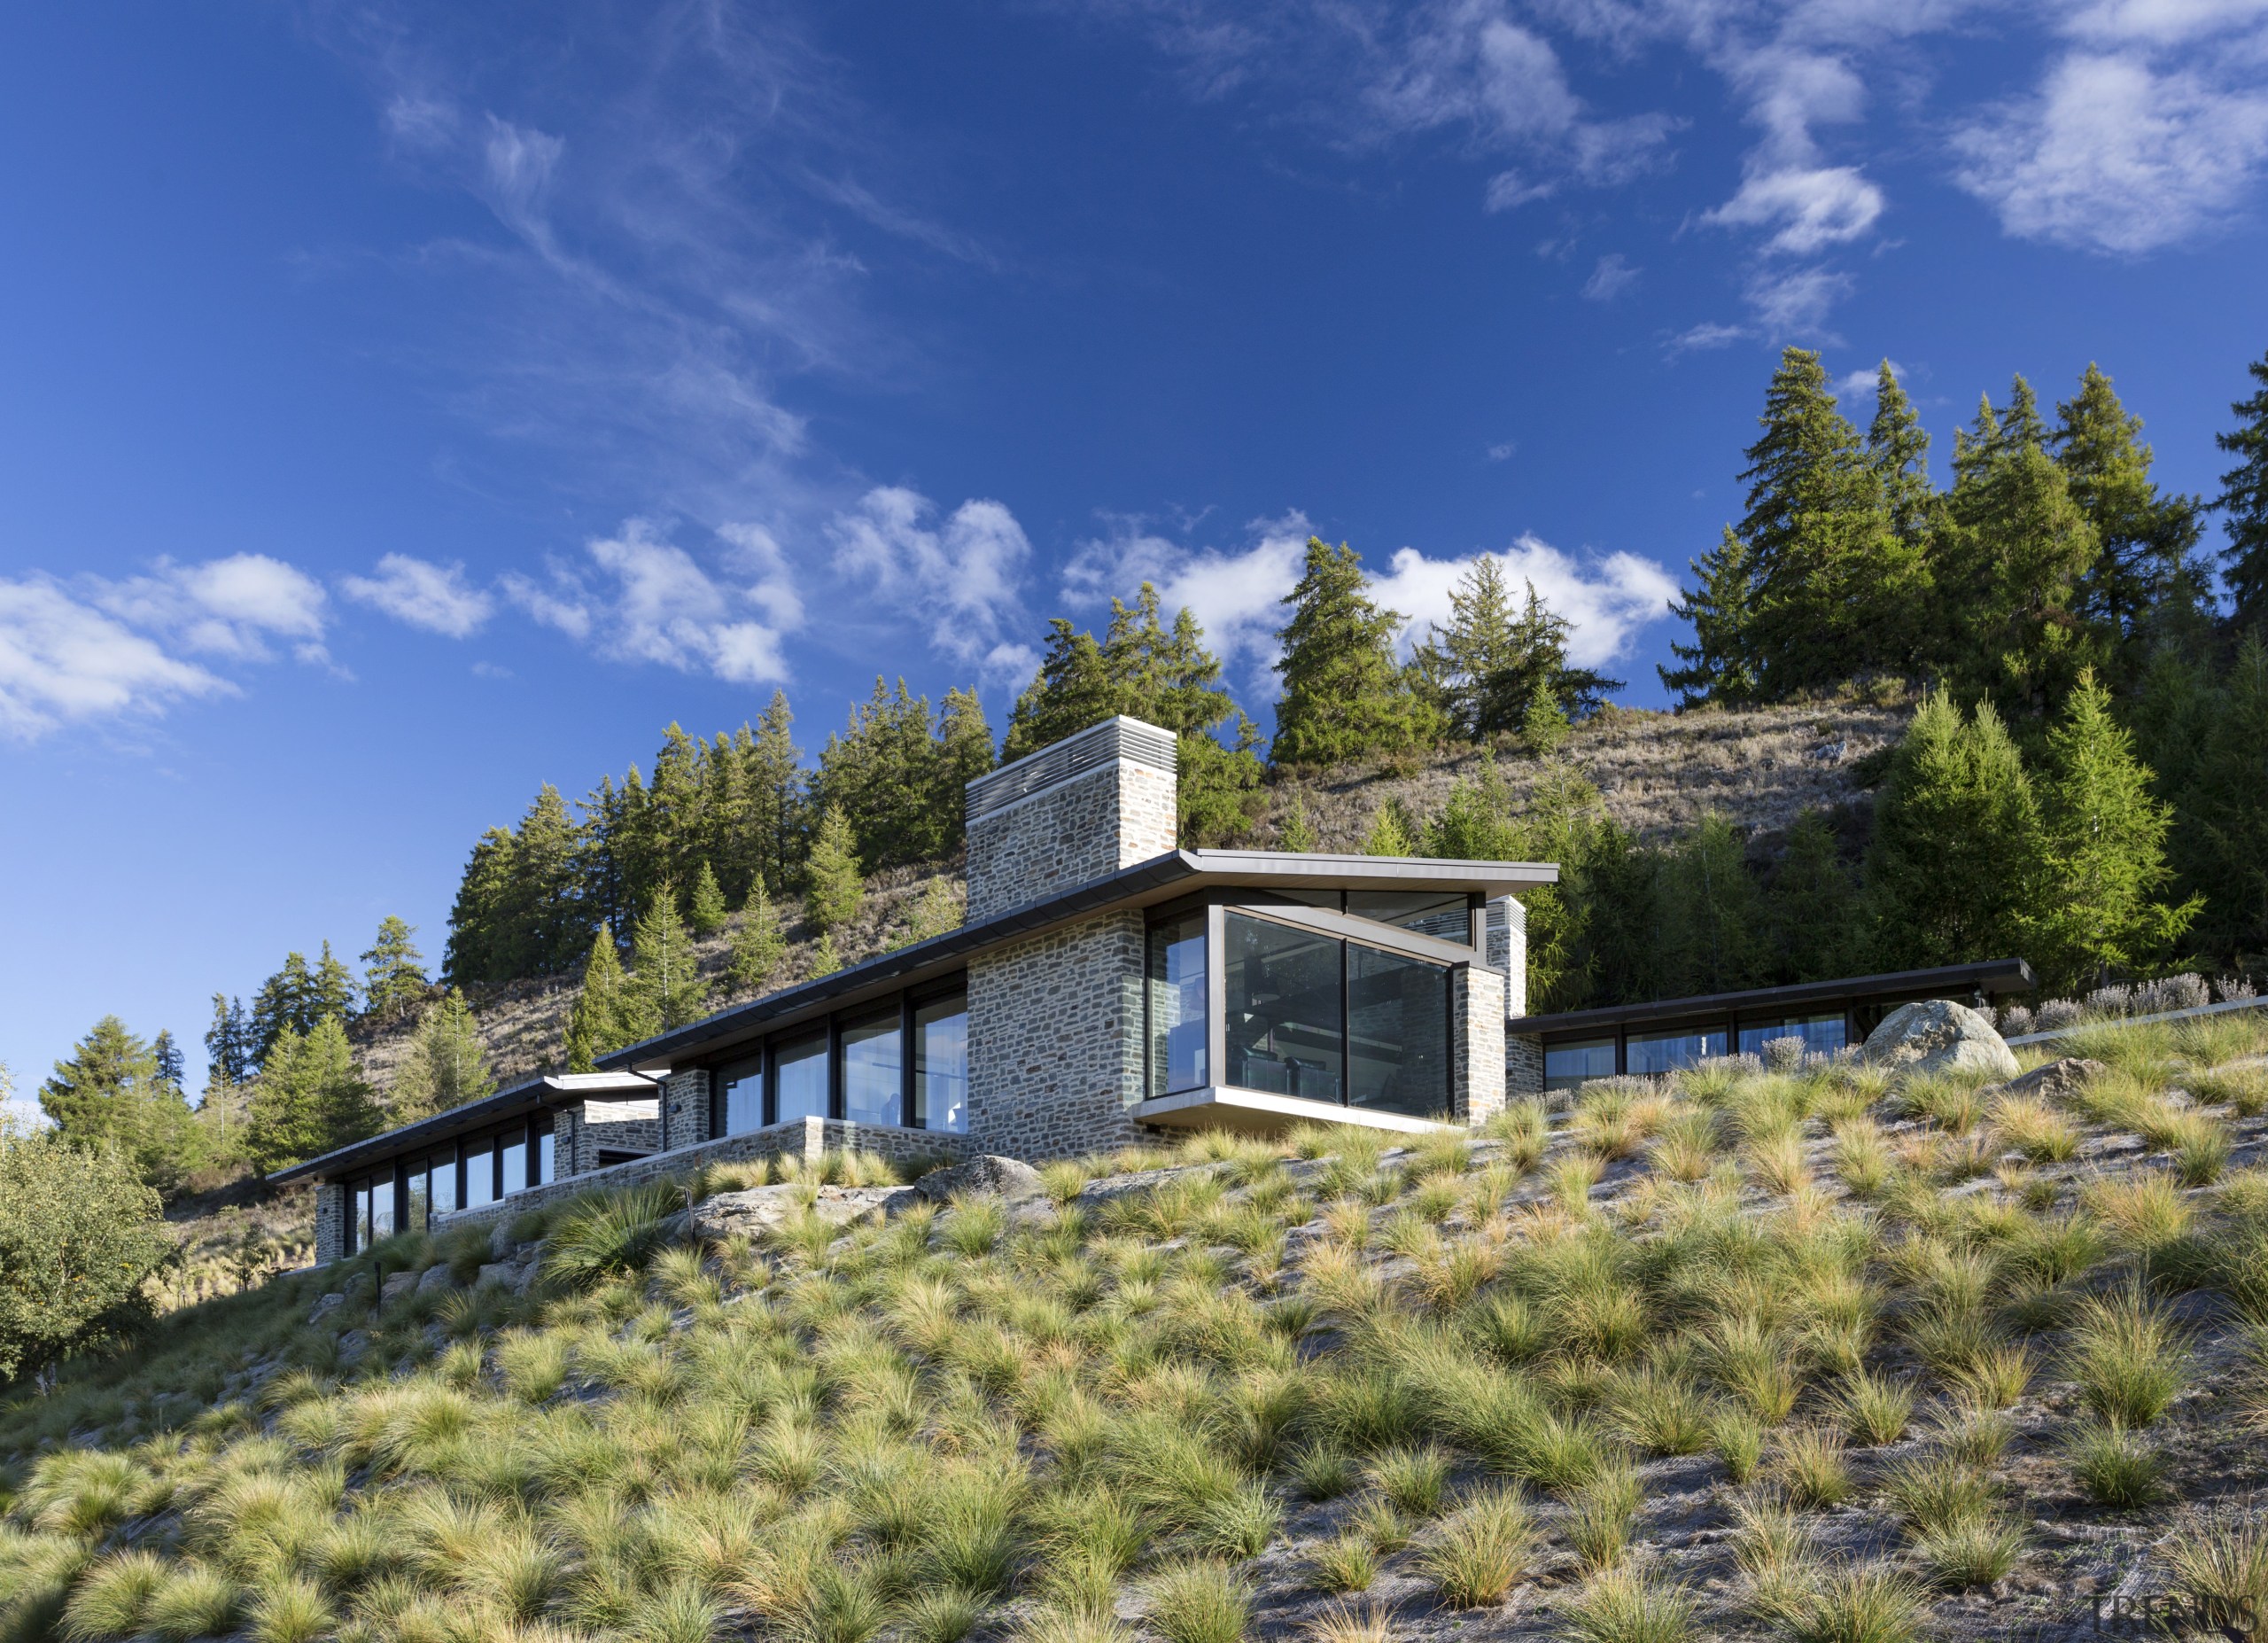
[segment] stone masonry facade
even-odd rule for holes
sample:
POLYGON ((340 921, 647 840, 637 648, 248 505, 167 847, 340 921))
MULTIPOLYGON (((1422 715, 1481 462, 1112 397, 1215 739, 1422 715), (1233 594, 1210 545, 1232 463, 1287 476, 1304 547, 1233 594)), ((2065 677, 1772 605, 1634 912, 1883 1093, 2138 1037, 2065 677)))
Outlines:
POLYGON ((1505 896, 1488 902, 1487 908, 1487 963, 1504 978, 1506 985, 1504 1016, 1511 1019, 1527 1014, 1526 934, 1525 906, 1514 897, 1505 896))
POLYGON ((660 1098, 662 1145, 664 1150, 673 1150, 710 1140, 710 1075, 707 1070, 696 1068, 675 1071, 663 1082, 660 1098))
POLYGON ((315 1261, 319 1266, 339 1259, 344 1252, 347 1187, 342 1182, 325 1181, 318 1183, 315 1196, 315 1261))
POLYGON ((598 1168, 602 1150, 650 1153, 662 1149, 660 1104, 657 1100, 610 1102, 595 1101, 558 1109, 554 1117, 555 1168, 561 1177, 584 1174, 598 1168))
POLYGON ((1144 1133, 1128 1110, 1141 1097, 1144 920, 1140 911, 1128 910, 1102 915, 972 960, 968 975, 971 1138, 980 1151, 1009 1154, 1035 1162, 1138 1142, 1144 1133))
POLYGON ((977 819, 968 827, 968 918, 972 923, 1107 877, 1122 868, 1177 848, 1176 774, 1122 758, 977 819))
POLYGON ((1505 1042, 1505 1084, 1508 1096, 1539 1095, 1543 1091, 1545 1068, 1543 1047, 1540 1036, 1508 1034, 1505 1042))
POLYGON ((1458 969, 1452 1001, 1459 1030, 1452 1060, 1455 1112, 1459 1119, 1469 1124, 1480 1124, 1501 1110, 1505 1102, 1504 978, 1495 971, 1476 965, 1458 969))

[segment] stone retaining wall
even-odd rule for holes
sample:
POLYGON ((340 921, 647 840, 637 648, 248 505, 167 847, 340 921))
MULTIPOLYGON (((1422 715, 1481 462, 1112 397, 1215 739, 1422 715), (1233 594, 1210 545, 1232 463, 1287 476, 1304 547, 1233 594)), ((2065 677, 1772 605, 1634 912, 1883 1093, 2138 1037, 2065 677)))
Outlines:
POLYGON ((1541 1037, 1533 1035, 1508 1035, 1504 1044, 1505 1086, 1508 1097, 1540 1094, 1544 1087, 1544 1051, 1541 1037))

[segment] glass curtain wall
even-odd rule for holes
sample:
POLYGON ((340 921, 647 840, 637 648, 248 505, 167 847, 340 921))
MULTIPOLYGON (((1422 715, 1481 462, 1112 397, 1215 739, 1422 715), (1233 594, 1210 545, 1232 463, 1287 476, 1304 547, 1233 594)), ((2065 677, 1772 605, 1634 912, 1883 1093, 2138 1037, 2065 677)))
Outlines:
POLYGON ((1336 1103, 1343 1100, 1345 1017, 1340 970, 1341 942, 1272 922, 1230 913, 1225 918, 1225 1082, 1239 1087, 1336 1103))
POLYGON ((849 1121, 870 1125, 899 1125, 905 1123, 903 1036, 897 1007, 894 1003, 886 1012, 848 1022, 841 1028, 843 1117, 849 1121))
POLYGON ((968 1125, 967 1013, 965 998, 958 994, 913 1008, 914 1108, 919 1123, 927 1129, 965 1133, 968 1125))
POLYGON ((1205 1087, 1209 1082, 1207 993, 1206 914, 1202 910, 1152 928, 1148 933, 1146 964, 1149 1055, 1146 1094, 1153 1098, 1181 1091, 1205 1087))
POLYGON ((828 1040, 824 1032, 801 1040, 780 1047, 776 1052, 774 1080, 776 1093, 773 1123, 813 1117, 824 1118, 828 1115, 828 1040))
POLYGON ((1448 1110, 1450 1078, 1450 971, 1442 966, 1350 943, 1347 949, 1350 1104, 1422 1117, 1448 1110))

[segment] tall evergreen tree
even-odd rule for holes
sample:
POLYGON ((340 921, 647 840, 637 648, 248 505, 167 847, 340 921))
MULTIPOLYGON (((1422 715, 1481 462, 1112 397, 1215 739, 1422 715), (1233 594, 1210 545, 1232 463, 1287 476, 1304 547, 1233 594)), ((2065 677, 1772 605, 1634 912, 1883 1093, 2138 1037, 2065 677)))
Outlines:
POLYGON ((474 1015, 462 990, 452 989, 426 1008, 393 1082, 392 1121, 397 1125, 408 1123, 485 1098, 496 1088, 474 1015))
POLYGON ((1764 973, 1771 984, 1783 985, 1832 978, 1848 973, 1857 958, 1857 911, 1855 886, 1840 860, 1834 832, 1820 812, 1806 808, 1790 828, 1785 851, 1763 893, 1763 921, 1767 946, 1764 973))
POLYGON ((1736 705, 1756 699, 1759 683, 1751 633, 1754 591, 1753 557, 1747 544, 1727 526, 1715 549, 1689 563, 1696 583, 1670 603, 1670 614, 1692 625, 1694 638, 1690 645, 1671 642, 1670 649, 1680 666, 1656 668, 1666 689, 1677 693, 1681 708, 1713 702, 1736 705))
POLYGON ((340 1016, 328 1015, 306 1036, 289 1027, 278 1037, 248 1103, 246 1145, 255 1167, 264 1175, 290 1164, 317 1156, 374 1133, 380 1119, 372 1094, 356 1065, 340 1016))
POLYGON ((334 1014, 344 1020, 352 1016, 356 1008, 360 990, 350 967, 334 955, 327 938, 321 943, 319 959, 311 976, 306 1008, 311 1019, 317 1020, 334 1014))
POLYGON ((1570 665, 1566 653, 1573 626, 1546 605, 1530 581, 1526 587, 1526 606, 1517 615, 1497 558, 1483 554, 1450 591, 1451 619, 1446 628, 1436 625, 1415 657, 1419 674, 1456 735, 1475 740, 1520 728, 1539 692, 1548 693, 1574 719, 1586 717, 1624 682, 1570 665))
POLYGON ((497 979, 557 974, 571 967, 590 931, 577 893, 581 870, 579 829, 557 789, 546 782, 517 827, 503 907, 501 910, 497 979))
POLYGON ((1966 719, 1944 693, 1933 692, 1924 701, 1898 746, 1878 805, 1866 876, 1876 949, 1885 969, 1907 969, 2023 955, 2034 923, 2039 895, 2039 822, 2034 795, 2017 748, 1989 702, 1966 719))
POLYGON ((1311 536, 1301 580, 1282 603, 1293 612, 1279 635, 1284 651, 1275 668, 1284 681, 1271 753, 1279 764, 1332 764, 1413 751, 1433 741, 1444 728, 1439 714, 1413 687, 1413 675, 1395 662, 1395 645, 1404 618, 1371 600, 1359 556, 1345 543, 1335 549, 1311 536))
POLYGON ((2152 773, 2133 756, 2132 737, 2112 717, 2109 693, 2084 671, 2047 735, 2046 767, 2039 783, 2045 888, 2034 920, 2031 950, 2047 985, 2061 990, 2130 972, 2167 953, 2204 906, 2201 897, 2173 906, 2157 895, 2173 876, 2163 857, 2171 810, 2151 795, 2152 773))
POLYGON ((161 1030, 151 1044, 158 1083, 178 1094, 183 1093, 185 1086, 185 1065, 180 1048, 169 1030, 161 1030))
POLYGON ((639 1035, 627 1020, 626 980, 610 927, 602 923, 590 950, 577 997, 571 1007, 564 1045, 569 1072, 594 1071, 596 1058, 636 1040, 639 1035))
POLYGON ((694 932, 701 936, 710 935, 723 928, 729 915, 722 888, 710 862, 704 859, 700 864, 688 904, 688 919, 694 932))
POLYGON ((938 745, 932 806, 944 823, 944 854, 959 850, 965 838, 966 786, 995 767, 993 737, 982 703, 974 689, 949 688, 939 712, 938 745))
POLYGON ((213 995, 214 1020, 205 1037, 209 1071, 208 1090, 214 1086, 231 1086, 243 1085, 250 1077, 256 1062, 257 1042, 254 1030, 241 1001, 218 993, 213 995))
POLYGON ((1418 853, 1419 835, 1399 796, 1391 796, 1378 807, 1362 850, 1364 854, 1381 857, 1410 857, 1418 853))
POLYGON ((2201 630, 2210 579, 2194 556, 2201 532, 2199 499, 2162 494, 2150 477, 2153 451, 2138 440, 2142 421, 2124 411, 2108 377, 2091 362, 2075 398, 2061 402, 2051 442, 2055 461, 2066 477, 2072 502, 2093 526, 2100 552, 2078 589, 2078 609, 2106 630, 2113 648, 2113 681, 2124 690, 2135 685, 2148 665, 2152 640, 2201 630))
POLYGON ((751 831, 759 843, 757 867, 770 892, 781 893, 800 873, 806 851, 807 801, 800 753, 792 737, 793 716, 784 693, 776 691, 759 721, 746 759, 751 831))
POLYGON ((2222 556, 2227 567, 2224 574, 2234 603, 2234 619, 2241 628, 2259 630, 2268 617, 2268 354, 2246 368, 2259 388, 2250 396, 2230 406, 2240 424, 2230 432, 2215 435, 2218 448, 2237 458, 2237 465, 2222 476, 2223 488, 2216 505, 2225 513, 2228 546, 2222 556))
POLYGON ((735 997, 754 997, 765 991, 785 952, 785 943, 778 911, 759 878, 752 887, 732 937, 728 979, 735 997))
POLYGON ((2225 678, 2198 681, 2192 710, 2176 717, 2163 744, 2182 758, 2168 785, 2179 818, 2169 842, 2182 896, 2203 894, 2207 903, 2196 929, 2197 938, 2219 957, 2256 970, 2268 965, 2268 639, 2256 629, 2244 638, 2225 678))
POLYGON ((625 804, 610 775, 606 776, 578 803, 580 814, 576 859, 576 892, 586 916, 596 923, 618 928, 627 924, 627 892, 619 849, 624 835, 625 804))
POLYGON ((709 986, 699 972, 691 934, 680 915, 674 889, 665 882, 656 889, 651 906, 639 921, 633 933, 631 971, 624 993, 625 1014, 635 1031, 634 1042, 698 1020, 707 1008, 709 986))
POLYGON ((1885 358, 1878 367, 1875 410, 1866 438, 1866 455, 1881 487, 1883 503, 1891 528, 1912 553, 1926 555, 1938 522, 1938 498, 1927 468, 1930 439, 1911 401, 1885 358))
POLYGON ((86 1147, 114 1147, 129 1159, 143 1180, 163 1193, 177 1184, 183 1169, 190 1115, 176 1077, 169 1081, 151 1045, 128 1031, 117 1016, 106 1014, 55 1070, 37 1093, 42 1110, 67 1140, 86 1147))
POLYGON ((947 829, 939 810, 938 745, 934 737, 928 700, 913 696, 901 677, 893 692, 879 675, 869 701, 854 706, 847 730, 830 737, 820 755, 815 791, 823 807, 841 812, 850 826, 859 857, 881 868, 936 859, 944 853, 947 829))
POLYGON ((825 935, 855 919, 864 901, 863 871, 849 822, 839 807, 829 806, 822 817, 808 860, 809 892, 806 904, 813 924, 825 935))
POLYGON ((372 948, 359 955, 364 972, 365 1010, 371 1017, 384 1022, 416 1006, 425 995, 431 985, 423 967, 423 958, 414 943, 415 930, 398 916, 389 915, 381 922, 372 948))
POLYGON ((442 978, 445 985, 467 986, 509 978, 513 944, 509 921, 517 839, 509 829, 491 827, 477 841, 464 873, 450 915, 442 978))

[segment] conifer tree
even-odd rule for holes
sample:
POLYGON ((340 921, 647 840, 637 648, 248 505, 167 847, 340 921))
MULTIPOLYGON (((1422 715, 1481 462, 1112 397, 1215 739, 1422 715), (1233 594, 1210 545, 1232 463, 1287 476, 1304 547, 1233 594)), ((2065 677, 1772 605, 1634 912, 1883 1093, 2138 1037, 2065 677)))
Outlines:
POLYGON ((509 919, 517 841, 509 829, 491 827, 477 841, 460 884, 449 919, 450 932, 444 956, 442 978, 445 985, 465 986, 509 978, 513 944, 509 919))
POLYGON ((948 932, 962 923, 963 910, 945 877, 937 876, 928 880, 902 938, 896 946, 910 946, 948 932))
POLYGON ((1271 753, 1277 764, 1332 764, 1412 751, 1431 743, 1443 728, 1440 715, 1414 689, 1413 676, 1395 661, 1395 642, 1404 618, 1371 600, 1359 556, 1346 543, 1335 549, 1311 536, 1301 578, 1282 602, 1293 613, 1278 636, 1284 651, 1275 668, 1284 681, 1271 753))
POLYGON ((2179 818, 2169 841, 2182 896, 2202 894, 2207 901, 2195 932, 2210 951, 2256 969, 2268 954, 2268 640, 2256 631, 2245 636, 2225 678, 2198 681, 2190 710, 2176 718, 2163 744, 2183 759, 2168 784, 2179 818))
POLYGON ((1521 721, 1521 736, 1530 752, 1538 759, 1549 759, 1556 755, 1566 740, 1573 728, 1557 697, 1548 683, 1538 681, 1530 697, 1521 721))
POLYGON ((2039 826, 2035 798, 2016 745, 1989 702, 1966 719, 1944 693, 1932 691, 1921 706, 1895 751, 1876 813, 1866 876, 1876 948, 1885 969, 1907 969, 2021 956, 2035 922, 2039 881, 2039 826))
POLYGON ((2225 512, 2228 545, 2222 556, 2226 565, 2224 574, 2234 603, 2234 619, 2241 629, 2260 629, 2268 617, 2268 354, 2247 367, 2259 391, 2230 407, 2240 424, 2231 432, 2215 435, 2218 447, 2238 459, 2237 465, 2222 476, 2223 488, 2216 505, 2225 512))
POLYGON ((840 813, 850 825, 860 859, 882 868, 934 859, 943 853, 946 829, 937 811, 936 752, 928 698, 913 697, 901 677, 893 692, 879 675, 870 699, 854 706, 847 729, 830 737, 820 755, 815 790, 822 808, 840 813))
POLYGON ((800 872, 805 851, 806 789, 801 768, 801 754, 792 737, 793 715, 784 692, 776 691, 758 723, 747 759, 751 832, 759 841, 758 868, 771 893, 781 893, 800 872))
POLYGON ((392 1123, 405 1124, 484 1098, 496 1088, 475 1016, 462 990, 453 989, 427 1007, 396 1076, 392 1090, 392 1123))
POLYGON ((1451 621, 1446 628, 1436 626, 1414 658, 1418 673, 1456 733, 1472 740, 1521 728, 1538 691, 1548 691, 1567 716, 1586 718, 1624 682, 1572 665, 1566 654, 1573 626, 1550 609, 1530 581, 1526 586, 1525 606, 1516 614, 1496 557, 1484 554, 1451 590, 1451 621))
POLYGON ((1691 625, 1695 637, 1689 645, 1671 642, 1670 650, 1682 666, 1656 668, 1666 689, 1676 693, 1682 708, 1712 702, 1736 705, 1756 699, 1758 682, 1750 632, 1754 594, 1752 557, 1747 545, 1727 526, 1717 548, 1689 564, 1696 583, 1669 604, 1671 615, 1691 625))
POLYGON ((944 824, 941 854, 959 850, 964 839, 967 784, 996 767, 992 734, 981 701, 974 689, 950 688, 940 710, 932 806, 944 824))
POLYGON ((340 1016, 328 1015, 305 1037, 288 1026, 278 1037, 250 1098, 246 1129, 247 1149, 256 1169, 264 1175, 290 1164, 317 1156, 371 1133, 379 1121, 375 1101, 357 1066, 340 1016))
POLYGON ((1295 790, 1283 821, 1278 824, 1276 847, 1280 851, 1294 853, 1311 853, 1317 848, 1317 837, 1305 804, 1303 794, 1295 790))
POLYGON ((619 847, 625 835, 626 804, 609 775, 578 804, 581 813, 576 858, 576 892, 586 916, 595 923, 620 928, 627 923, 627 894, 619 847))
POLYGON ((55 1069, 37 1094, 41 1108, 63 1135, 76 1145, 115 1148, 129 1159, 141 1179, 161 1192, 172 1190, 182 1175, 190 1116, 176 1076, 169 1081, 151 1045, 128 1031, 117 1016, 105 1015, 55 1069))
POLYGON ((732 937, 728 977, 734 996, 746 997, 760 995, 766 988, 785 951, 785 943, 777 910, 760 878, 752 887, 732 937))
POLYGON ((1755 881, 1746 868, 1742 841, 1726 817, 1713 812, 1666 854, 1660 871, 1658 960, 1663 991, 1669 996, 1687 996, 1736 990, 1753 985, 1760 967, 1759 895, 1755 881))
POLYGON ((696 1020, 706 1011, 709 986, 698 971, 691 935, 679 913, 674 888, 665 881, 656 888, 651 905, 633 931, 631 973, 623 996, 638 1040, 651 1037, 696 1020))
POLYGON ((571 968, 588 934, 588 926, 576 891, 582 875, 579 832, 557 789, 546 782, 516 829, 503 903, 497 912, 496 979, 554 975, 571 968))
POLYGON ((416 931, 399 916, 389 915, 381 922, 372 948, 359 956, 363 966, 365 1009, 369 1017, 381 1021, 390 1020, 423 1000, 430 987, 421 954, 412 940, 416 931))
POLYGON ((807 979, 814 979, 837 973, 842 968, 831 930, 823 931, 812 951, 811 966, 807 979))
POLYGON ((2078 590, 2078 609, 2106 630, 2115 650, 2115 681, 2130 688, 2147 668, 2152 640, 2202 629, 2210 579, 2194 554, 2201 533, 2199 499, 2162 494, 2150 477, 2153 451, 2138 440, 2142 421, 2124 411, 2108 377, 2091 362, 2075 397, 2058 405, 2058 425, 2051 437, 2054 459, 2066 476, 2072 502, 2094 527, 2100 552, 2078 590))
POLYGON ((209 1071, 208 1089, 214 1086, 232 1086, 245 1084, 253 1069, 256 1048, 254 1032, 241 1000, 218 993, 213 995, 214 1020, 205 1037, 209 1071))
POLYGON ((697 935, 708 936, 723 928, 729 915, 723 892, 710 861, 703 860, 700 864, 690 899, 688 917, 692 929, 697 935))
POLYGON ((2152 773, 2133 757, 2132 737, 2112 717, 2109 692, 2084 671, 2047 735, 2046 767, 2039 784, 2045 885, 2034 922, 2034 961, 2050 988, 2078 987, 2144 966, 2169 950, 2202 910, 2202 897, 2170 906, 2156 894, 2172 876, 2163 853, 2172 811, 2151 795, 2152 773))
POLYGON ((1913 550, 1925 555, 1937 526, 1938 499, 1926 466, 1930 440, 1911 401, 1885 358, 1878 367, 1875 412, 1866 439, 1866 454, 1881 487, 1883 504, 1891 530, 1913 550))
POLYGON ((811 851, 807 868, 810 882, 807 905, 812 922, 824 933, 828 933, 856 918, 864 902, 863 872, 849 822, 839 808, 831 806, 824 813, 811 851))
POLYGON ((158 1084, 179 1094, 184 1091, 185 1071, 184 1061, 177 1043, 169 1030, 161 1030, 151 1044, 158 1084))
POLYGON ((286 1028, 304 1035, 318 1017, 314 1006, 315 983, 304 954, 289 952, 282 968, 264 981, 254 999, 250 1019, 252 1043, 251 1063, 255 1068, 263 1063, 274 1043, 286 1028))
POLYGON ((1791 826, 1783 854, 1763 894, 1762 923, 1767 946, 1762 970, 1773 984, 1783 985, 1830 978, 1848 974, 1858 955, 1855 951, 1857 906, 1855 886, 1841 861, 1834 832, 1820 812, 1806 807, 1791 826))
POLYGON ((594 1071, 596 1058, 636 1040, 639 1035, 626 1020, 626 981, 610 927, 602 923, 593 942, 577 997, 570 1009, 565 1044, 568 1069, 571 1072, 594 1071))
POLYGON ((1388 798, 1378 809, 1363 847, 1363 854, 1385 857, 1408 857, 1418 853, 1418 836, 1399 796, 1388 798))

